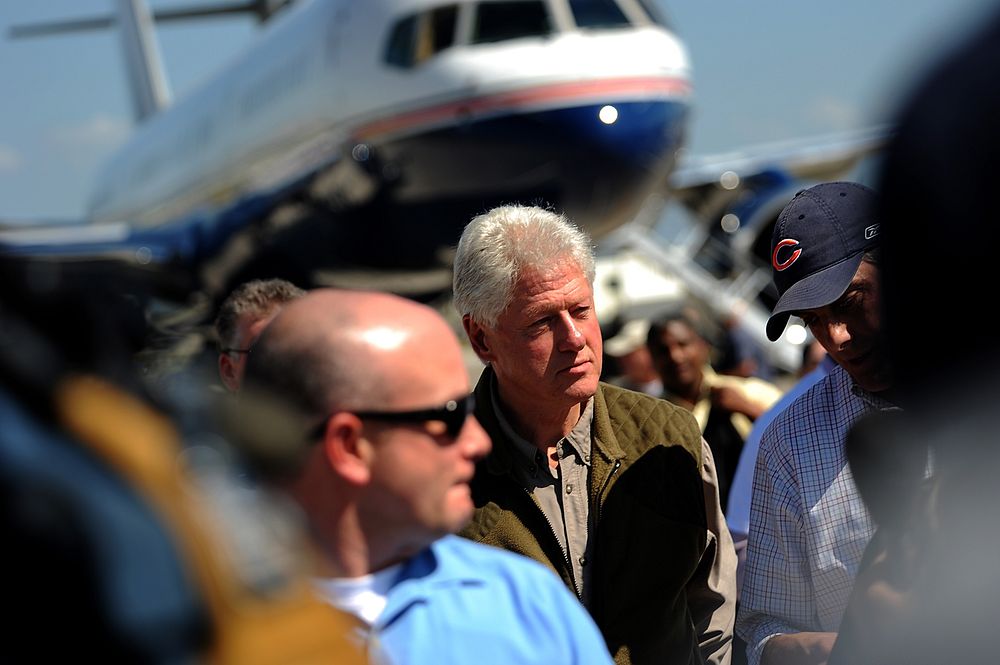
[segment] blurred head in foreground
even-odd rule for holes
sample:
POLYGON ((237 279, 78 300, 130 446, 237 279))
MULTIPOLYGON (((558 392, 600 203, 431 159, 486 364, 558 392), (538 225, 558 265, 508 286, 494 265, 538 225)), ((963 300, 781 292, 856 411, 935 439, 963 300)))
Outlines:
POLYGON ((992 619, 1000 612, 1000 578, 996 570, 996 553, 1000 545, 995 519, 1000 452, 995 431, 1000 351, 994 327, 979 323, 975 314, 989 315, 990 289, 997 279, 995 253, 1000 233, 992 218, 995 204, 995 160, 1000 147, 996 118, 1000 110, 1000 13, 994 16, 929 73, 904 106, 882 170, 880 216, 883 223, 883 299, 888 352, 895 367, 899 396, 906 410, 891 420, 876 419, 855 428, 847 452, 860 489, 879 523, 879 542, 865 555, 870 565, 860 572, 833 663, 889 663, 992 662, 998 657, 992 619), (928 459, 932 476, 924 478, 928 459))

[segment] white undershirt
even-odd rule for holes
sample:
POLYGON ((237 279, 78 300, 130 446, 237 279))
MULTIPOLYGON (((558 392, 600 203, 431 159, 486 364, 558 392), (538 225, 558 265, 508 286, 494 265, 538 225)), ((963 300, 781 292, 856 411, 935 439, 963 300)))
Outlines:
POLYGON ((368 625, 372 625, 387 605, 387 595, 402 565, 397 564, 368 575, 354 578, 314 578, 313 584, 324 601, 357 617, 368 625))

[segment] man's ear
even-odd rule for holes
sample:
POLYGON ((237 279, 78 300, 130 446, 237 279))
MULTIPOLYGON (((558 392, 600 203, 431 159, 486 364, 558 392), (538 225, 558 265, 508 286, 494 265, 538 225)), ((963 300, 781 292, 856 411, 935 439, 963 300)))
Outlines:
POLYGON ((334 473, 353 485, 362 486, 369 482, 374 453, 371 442, 363 435, 363 422, 355 415, 348 412, 340 412, 332 415, 327 421, 322 444, 326 462, 334 473))
POLYGON ((221 381, 230 391, 237 392, 240 387, 240 383, 235 364, 228 353, 220 353, 218 360, 218 369, 221 381))
POLYGON ((482 362, 489 362, 492 358, 492 351, 489 336, 489 331, 483 326, 471 318, 470 314, 465 314, 462 319, 462 323, 473 350, 482 362))

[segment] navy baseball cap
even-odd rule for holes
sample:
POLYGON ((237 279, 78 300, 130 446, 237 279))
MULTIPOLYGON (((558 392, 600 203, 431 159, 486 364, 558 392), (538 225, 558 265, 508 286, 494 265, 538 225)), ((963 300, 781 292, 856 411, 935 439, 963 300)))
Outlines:
POLYGON ((876 193, 865 185, 849 182, 833 182, 818 185, 798 192, 780 213, 772 236, 771 249, 772 274, 779 298, 765 327, 769 339, 774 342, 780 337, 792 312, 821 307, 834 302, 846 291, 859 267, 865 252, 879 245, 879 224, 876 218, 876 193))

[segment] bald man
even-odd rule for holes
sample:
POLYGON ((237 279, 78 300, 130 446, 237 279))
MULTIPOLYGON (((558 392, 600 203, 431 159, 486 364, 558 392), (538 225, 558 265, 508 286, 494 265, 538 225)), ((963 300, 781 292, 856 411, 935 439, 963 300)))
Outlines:
POLYGON ((308 420, 308 448, 285 486, 301 507, 324 554, 318 588, 329 603, 357 616, 366 627, 366 647, 375 662, 412 663, 610 663, 610 658, 600 634, 580 604, 551 572, 529 559, 451 536, 468 522, 474 511, 469 485, 476 461, 490 450, 490 440, 472 414, 474 406, 460 349, 454 334, 438 314, 425 306, 387 294, 318 290, 287 305, 263 332, 248 363, 247 388, 265 386, 290 401, 308 420))

